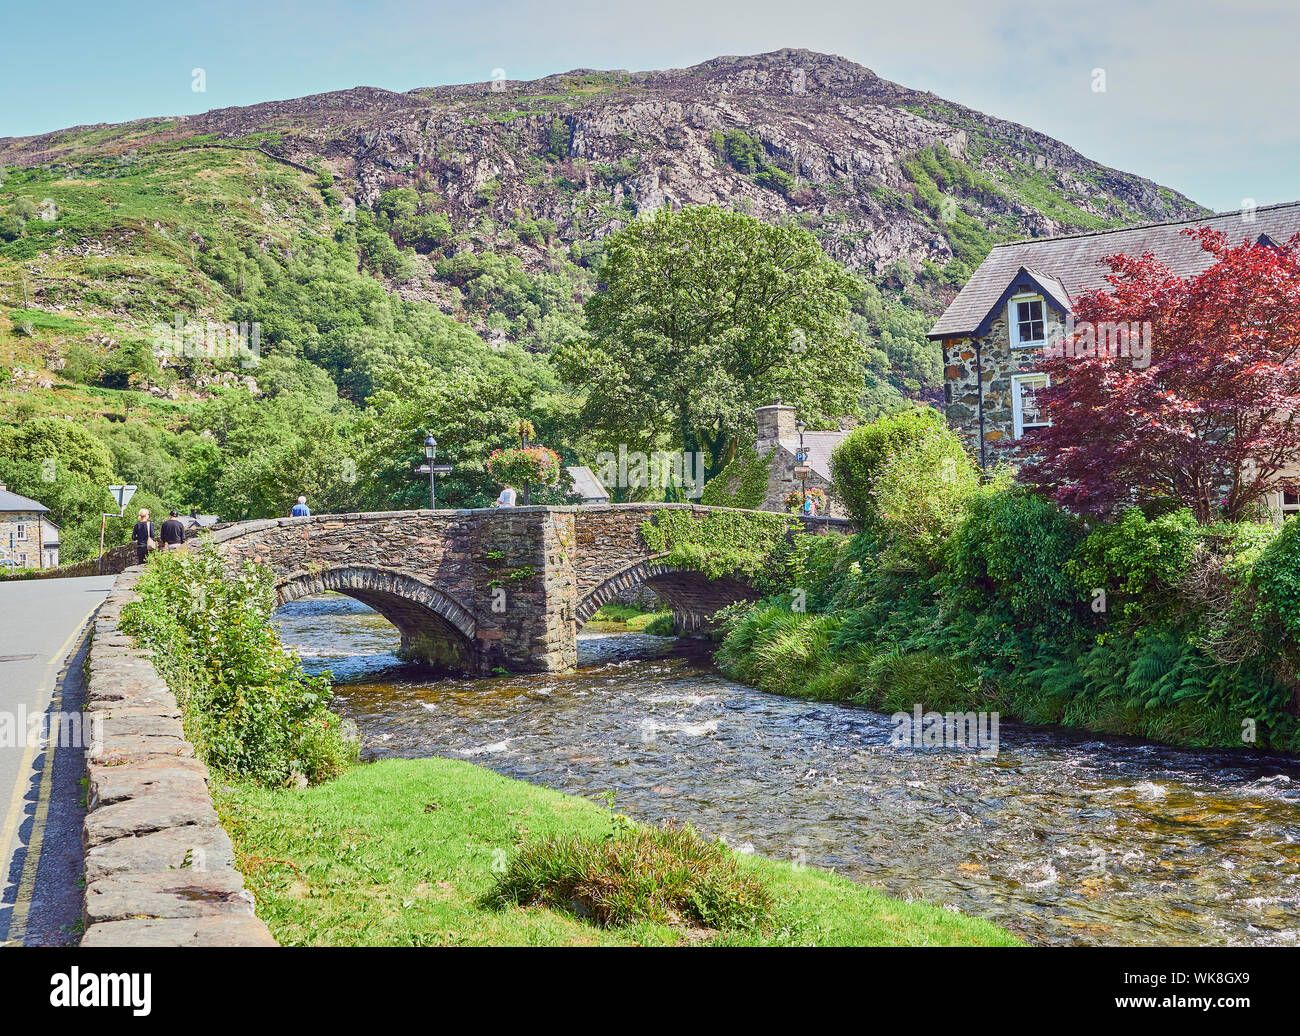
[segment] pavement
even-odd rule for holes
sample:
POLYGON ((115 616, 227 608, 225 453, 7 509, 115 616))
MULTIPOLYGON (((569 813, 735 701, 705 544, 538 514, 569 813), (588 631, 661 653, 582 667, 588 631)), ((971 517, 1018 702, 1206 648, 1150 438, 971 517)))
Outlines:
POLYGON ((114 577, 0 581, 0 945, 67 945, 78 940, 81 900, 84 746, 77 737, 28 738, 33 716, 53 716, 49 731, 59 731, 58 714, 79 718, 85 691, 83 669, 88 643, 89 619, 112 587, 114 577))

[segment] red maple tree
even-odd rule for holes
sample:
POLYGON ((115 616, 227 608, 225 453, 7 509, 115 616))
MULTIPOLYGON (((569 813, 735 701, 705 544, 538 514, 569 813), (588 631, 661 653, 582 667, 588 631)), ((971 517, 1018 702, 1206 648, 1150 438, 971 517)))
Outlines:
POLYGON ((1022 468, 1021 477, 1046 489, 1059 503, 1076 511, 1102 514, 1159 497, 1171 498, 1191 507, 1199 522, 1238 518, 1266 494, 1279 488, 1295 491, 1298 484, 1278 475, 1300 456, 1300 234, 1283 244, 1247 240, 1233 247, 1225 234, 1203 227, 1184 231, 1215 257, 1214 263, 1198 275, 1180 278, 1151 256, 1107 256, 1109 290, 1093 290, 1076 300, 1074 335, 1044 365, 1052 383, 1036 395, 1051 424, 1033 431, 1035 456, 1022 468), (1083 356, 1085 332, 1103 338, 1099 328, 1150 323, 1150 363, 1145 366, 1102 349, 1083 356))

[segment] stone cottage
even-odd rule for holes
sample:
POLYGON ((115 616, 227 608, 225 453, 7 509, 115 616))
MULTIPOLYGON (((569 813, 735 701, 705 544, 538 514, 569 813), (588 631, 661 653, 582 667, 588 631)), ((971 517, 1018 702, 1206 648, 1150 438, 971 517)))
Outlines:
POLYGON ((5 569, 22 568, 55 568, 59 562, 59 528, 47 517, 49 509, 39 502, 10 491, 0 482, 0 566, 5 569))
POLYGON ((830 456, 835 447, 847 437, 849 430, 825 431, 811 431, 800 428, 795 408, 777 401, 770 405, 756 408, 757 430, 755 449, 759 457, 770 456, 767 487, 760 510, 786 512, 786 496, 806 484, 810 488, 821 488, 827 495, 830 509, 822 516, 847 517, 847 513, 832 491, 830 456), (810 470, 806 475, 796 474, 796 469, 804 465, 810 470))
MULTIPOLYGON (((1206 225, 1226 234, 1232 244, 1251 239, 1265 244, 1285 242, 1300 231, 1300 201, 1176 222, 997 244, 930 331, 929 338, 940 342, 943 350, 945 411, 948 424, 964 438, 981 467, 988 469, 1003 461, 1018 462, 1033 445, 1033 429, 1047 423, 1034 395, 1049 382, 1042 370, 1043 350, 1054 334, 1062 333, 1074 299, 1092 289, 1107 289, 1105 257, 1119 253, 1136 256, 1149 252, 1178 276, 1192 276, 1210 266, 1214 258, 1183 230, 1206 225)), ((1278 493, 1272 503, 1283 514, 1300 513, 1300 497, 1278 493)))

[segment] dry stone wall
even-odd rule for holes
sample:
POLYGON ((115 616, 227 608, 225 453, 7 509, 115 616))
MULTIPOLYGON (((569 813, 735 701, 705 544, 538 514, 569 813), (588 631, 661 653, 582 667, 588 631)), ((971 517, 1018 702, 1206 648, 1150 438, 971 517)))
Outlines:
POLYGON ((265 924, 255 916, 253 899, 236 867, 233 845, 220 823, 208 791, 209 773, 184 735, 178 702, 154 667, 148 654, 118 628, 123 606, 138 598, 133 588, 142 568, 124 571, 94 618, 94 636, 90 650, 86 708, 93 739, 87 753, 88 810, 84 823, 85 889, 83 946, 276 946, 265 924))

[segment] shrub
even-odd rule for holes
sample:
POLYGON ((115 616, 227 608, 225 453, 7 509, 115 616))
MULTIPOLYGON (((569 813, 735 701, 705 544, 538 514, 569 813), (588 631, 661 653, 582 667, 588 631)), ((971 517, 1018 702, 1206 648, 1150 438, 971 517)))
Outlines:
POLYGON ((667 563, 702 572, 711 579, 739 575, 757 580, 766 587, 779 578, 780 557, 790 525, 788 517, 767 512, 709 511, 701 513, 684 510, 664 510, 641 524, 641 535, 646 545, 657 554, 666 554, 667 563))
POLYGON ((949 432, 942 416, 934 408, 918 406, 905 409, 883 416, 870 424, 857 428, 832 452, 831 463, 835 491, 852 517, 864 529, 877 526, 879 522, 875 493, 875 481, 883 470, 887 460, 902 451, 906 445, 920 443, 949 432))
POLYGON ((690 827, 667 824, 660 828, 638 827, 602 839, 580 835, 557 835, 521 848, 484 900, 490 908, 537 904, 566 911, 607 928, 643 922, 720 929, 759 929, 773 921, 774 901, 767 884, 758 877, 741 873, 731 850, 721 841, 707 841, 690 827))
POLYGON ((1008 615, 1021 630, 1068 629, 1079 620, 1078 591, 1066 568, 1081 538, 1082 523, 1051 503, 1001 479, 972 496, 968 515, 951 538, 945 564, 945 589, 950 603, 976 611, 1008 615))
POLYGON ((1281 633, 1286 643, 1284 651, 1293 667, 1300 658, 1300 519, 1290 518, 1284 524, 1282 530, 1260 553, 1251 570, 1249 581, 1258 597, 1254 615, 1255 628, 1266 630, 1271 626, 1281 633))
POLYGON ((840 533, 817 534, 794 534, 785 558, 786 584, 779 589, 802 590, 802 604, 807 610, 818 611, 829 605, 851 560, 849 553, 852 538, 840 533))
POLYGON ((1145 623, 1167 614, 1173 606, 1197 540, 1197 524, 1190 510, 1181 508, 1149 520, 1142 510, 1130 508, 1115 522, 1100 525, 1088 535, 1067 567, 1082 593, 1091 596, 1097 588, 1106 591, 1106 608, 1124 622, 1141 617, 1145 623))
POLYGON ((297 657, 283 648, 271 620, 274 603, 272 575, 266 567, 249 563, 228 579, 215 547, 209 542, 196 551, 155 552, 136 588, 141 598, 123 610, 123 629, 146 644, 182 708, 186 732, 204 762, 217 772, 271 786, 284 785, 301 776, 314 783, 336 776, 355 758, 356 744, 346 737, 340 718, 326 708, 330 695, 328 679, 306 675, 297 657))
POLYGON ((875 521, 889 542, 889 559, 929 570, 937 568, 943 546, 965 516, 967 503, 979 487, 979 475, 956 434, 941 426, 923 437, 905 441, 886 457, 873 482, 875 521))
POLYGON ((706 484, 700 498, 701 505, 756 509, 760 508, 765 498, 768 484, 772 450, 762 456, 752 449, 744 448, 738 452, 734 459, 706 484))
POLYGON ((0 213, 0 241, 13 241, 23 236, 26 221, 14 212, 0 213))

